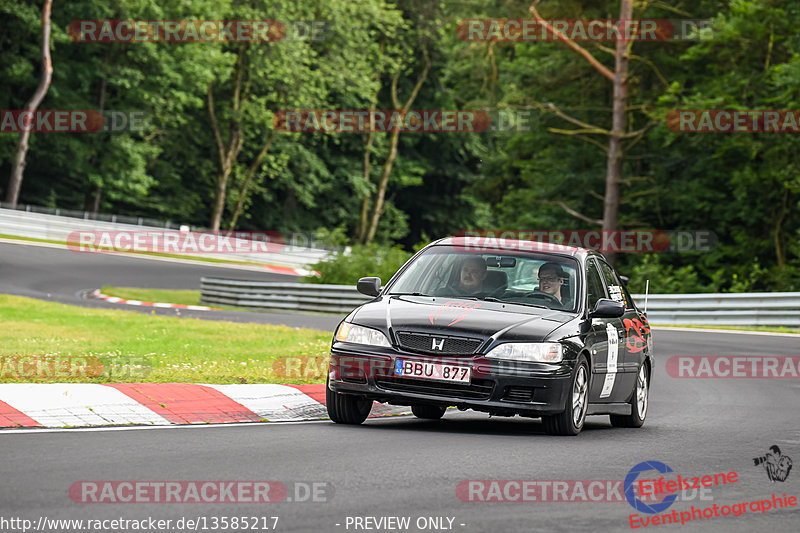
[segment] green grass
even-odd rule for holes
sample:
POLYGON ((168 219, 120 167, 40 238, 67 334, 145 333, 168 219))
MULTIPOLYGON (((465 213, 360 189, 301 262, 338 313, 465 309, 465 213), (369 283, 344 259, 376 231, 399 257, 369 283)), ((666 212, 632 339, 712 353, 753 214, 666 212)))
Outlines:
MULTIPOLYGON (((117 252, 109 250, 107 253, 115 253, 143 255, 204 262, 257 266, 261 264, 253 261, 242 261, 208 257, 199 255, 189 255, 140 251, 135 251, 117 252)), ((64 241, 26 237, 4 234, 0 234, 0 238, 14 240, 34 242, 39 242, 67 246, 70 244, 78 245, 78 243, 69 243, 64 241)), ((96 253, 104 253, 102 252, 93 252, 96 253)))
POLYGON ((186 305, 201 305, 200 300, 201 292, 194 290, 176 290, 154 289, 146 289, 127 287, 121 287, 103 286, 100 290, 102 294, 113 296, 129 300, 137 300, 149 302, 168 303, 186 305))
POLYGON ((775 327, 769 326, 744 326, 722 325, 678 325, 656 324, 652 324, 653 326, 660 327, 686 328, 703 329, 737 330, 742 331, 770 332, 777 333, 785 333, 800 334, 800 329, 784 327, 782 326, 775 327))
POLYGON ((323 383, 331 335, 327 332, 283 326, 237 323, 148 315, 132 311, 88 309, 16 296, 0 295, 1 326, 0 331, 0 382, 189 382, 212 383, 323 383), (99 358, 104 366, 102 374, 95 376, 70 375, 52 376, 40 371, 33 376, 20 375, 19 368, 32 368, 39 361, 89 356, 99 358), (312 372, 296 372, 294 377, 286 377, 281 370, 289 362, 299 360, 312 363, 312 372), (31 366, 21 367, 20 362, 31 366))

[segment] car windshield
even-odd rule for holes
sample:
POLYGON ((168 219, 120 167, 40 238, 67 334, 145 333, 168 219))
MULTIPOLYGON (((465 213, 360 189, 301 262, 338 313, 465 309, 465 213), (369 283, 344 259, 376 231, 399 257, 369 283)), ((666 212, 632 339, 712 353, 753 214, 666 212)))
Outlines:
POLYGON ((499 251, 495 253, 481 253, 467 252, 452 246, 433 246, 418 256, 389 287, 388 295, 408 294, 428 296, 471 298, 570 311, 576 311, 579 291, 577 271, 578 263, 573 258, 554 254, 499 251))

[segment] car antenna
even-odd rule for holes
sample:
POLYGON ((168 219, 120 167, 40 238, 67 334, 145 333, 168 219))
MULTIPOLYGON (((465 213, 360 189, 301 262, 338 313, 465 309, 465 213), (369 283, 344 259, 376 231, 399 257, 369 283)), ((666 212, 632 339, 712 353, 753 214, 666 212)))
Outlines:
POLYGON ((649 280, 650 279, 646 280, 646 290, 645 295, 644 310, 645 316, 647 313, 647 305, 649 290, 649 280))

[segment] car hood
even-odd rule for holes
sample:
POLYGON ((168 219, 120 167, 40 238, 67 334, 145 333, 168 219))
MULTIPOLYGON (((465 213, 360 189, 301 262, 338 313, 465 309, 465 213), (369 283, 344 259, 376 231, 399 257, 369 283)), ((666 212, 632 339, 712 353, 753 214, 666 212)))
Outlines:
POLYGON ((575 314, 562 311, 515 305, 513 304, 465 299, 418 296, 388 296, 380 297, 358 309, 349 319, 354 323, 388 332, 390 327, 394 332, 405 331, 486 339, 493 336, 506 341, 541 341, 556 328, 575 318, 575 314))

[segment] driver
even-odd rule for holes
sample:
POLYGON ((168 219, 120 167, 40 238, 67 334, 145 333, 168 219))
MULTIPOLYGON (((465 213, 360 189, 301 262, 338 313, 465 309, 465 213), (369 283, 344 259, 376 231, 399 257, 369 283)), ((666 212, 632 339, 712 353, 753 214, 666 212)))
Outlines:
POLYGON ((539 291, 546 293, 554 297, 563 307, 566 303, 565 298, 562 298, 561 290, 567 276, 559 264, 550 262, 542 265, 538 271, 539 291))
POLYGON ((455 285, 443 288, 446 295, 465 296, 477 296, 483 294, 483 283, 487 276, 487 266, 485 261, 479 256, 469 256, 462 261, 458 279, 455 285))

